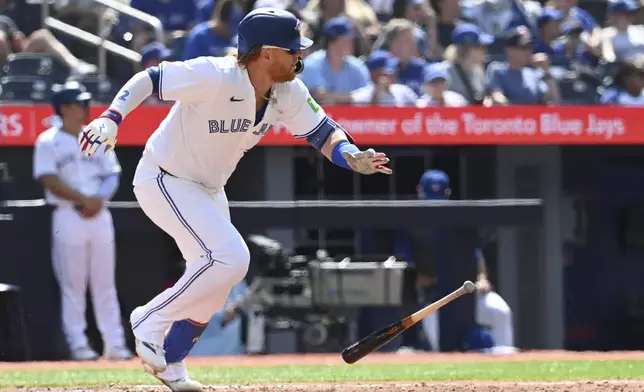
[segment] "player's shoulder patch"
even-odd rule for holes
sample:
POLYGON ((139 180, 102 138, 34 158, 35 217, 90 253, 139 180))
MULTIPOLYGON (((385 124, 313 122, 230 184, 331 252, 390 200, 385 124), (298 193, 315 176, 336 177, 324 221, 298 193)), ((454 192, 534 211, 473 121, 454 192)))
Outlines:
POLYGON ((310 108, 313 112, 317 113, 323 108, 314 100, 305 84, 299 79, 297 78, 293 80, 285 83, 280 83, 274 86, 273 95, 278 109, 282 111, 290 111, 294 108, 299 108, 306 107, 310 108))

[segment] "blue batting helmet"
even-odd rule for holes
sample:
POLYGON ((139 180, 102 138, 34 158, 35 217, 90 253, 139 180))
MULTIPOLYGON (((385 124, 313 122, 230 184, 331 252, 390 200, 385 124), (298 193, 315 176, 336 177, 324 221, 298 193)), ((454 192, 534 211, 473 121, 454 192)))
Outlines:
POLYGON ((418 191, 420 199, 427 200, 448 200, 451 193, 450 180, 448 175, 442 170, 431 169, 424 172, 419 182, 418 191))
POLYGON ((75 81, 69 81, 62 85, 57 85, 53 86, 52 104, 57 114, 60 115, 60 109, 61 105, 73 103, 77 103, 84 107, 88 107, 92 97, 91 93, 87 92, 85 86, 75 81))
POLYGON ((249 52, 252 47, 259 46, 266 46, 282 48, 294 53, 310 47, 313 43, 313 41, 301 35, 300 26, 301 23, 294 14, 287 11, 275 8, 259 8, 252 11, 245 16, 240 23, 238 29, 238 54, 243 55, 249 52))

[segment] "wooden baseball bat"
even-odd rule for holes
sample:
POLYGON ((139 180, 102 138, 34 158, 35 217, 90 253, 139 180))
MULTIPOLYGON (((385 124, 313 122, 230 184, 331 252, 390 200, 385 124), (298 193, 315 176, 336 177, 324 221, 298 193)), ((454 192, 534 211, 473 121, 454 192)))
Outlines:
POLYGON ((393 323, 363 338, 357 342, 349 346, 342 351, 342 357, 346 364, 350 364, 354 363, 388 343, 405 331, 428 315, 467 293, 472 293, 475 289, 475 285, 470 281, 466 281, 461 287, 448 295, 408 316, 399 321, 393 323))

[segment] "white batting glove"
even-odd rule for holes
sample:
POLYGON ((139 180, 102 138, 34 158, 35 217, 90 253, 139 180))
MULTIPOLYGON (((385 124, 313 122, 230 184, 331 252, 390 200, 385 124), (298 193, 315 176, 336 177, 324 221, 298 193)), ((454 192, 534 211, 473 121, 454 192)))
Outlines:
POLYGON ((91 122, 79 135, 79 143, 81 151, 88 157, 93 155, 101 145, 105 145, 105 152, 114 147, 117 140, 117 136, 118 126, 114 120, 106 117, 99 117, 91 122))
POLYGON ((343 152, 342 154, 350 167, 357 172, 366 175, 370 175, 376 173, 391 174, 392 170, 384 166, 389 162, 389 158, 383 153, 377 153, 371 148, 364 151, 354 152, 356 153, 343 152))

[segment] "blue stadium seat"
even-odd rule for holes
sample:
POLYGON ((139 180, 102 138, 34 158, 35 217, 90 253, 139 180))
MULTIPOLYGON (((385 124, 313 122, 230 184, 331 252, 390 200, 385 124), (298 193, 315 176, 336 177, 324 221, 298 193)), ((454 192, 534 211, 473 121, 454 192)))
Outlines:
POLYGON ((49 80, 32 76, 5 76, 0 81, 0 101, 20 101, 43 102, 49 102, 52 92, 51 90, 52 84, 49 80))
POLYGON ((110 103, 118 92, 120 86, 107 77, 93 76, 86 76, 82 77, 69 78, 68 80, 74 80, 84 85, 92 95, 92 101, 102 103, 110 103))
POLYGON ((52 83, 63 83, 69 74, 68 68, 51 56, 39 54, 25 53, 18 53, 9 55, 5 72, 7 76, 37 76, 48 79, 52 83))

